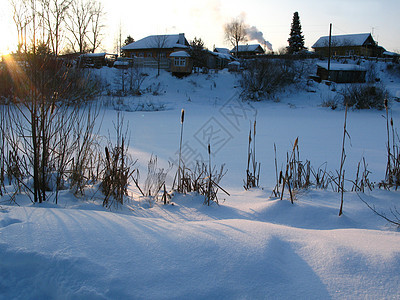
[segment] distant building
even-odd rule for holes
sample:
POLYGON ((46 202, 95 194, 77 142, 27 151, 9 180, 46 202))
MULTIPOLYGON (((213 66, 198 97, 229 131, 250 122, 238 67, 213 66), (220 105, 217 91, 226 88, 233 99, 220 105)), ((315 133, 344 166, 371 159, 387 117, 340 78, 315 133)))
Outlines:
POLYGON ((115 54, 101 53, 87 53, 85 54, 81 54, 78 58, 78 67, 91 68, 100 68, 109 64, 107 63, 111 61, 115 61, 117 55, 115 54))
MULTIPOLYGON (((384 48, 379 46, 374 40, 370 33, 364 33, 360 34, 352 34, 331 36, 331 56, 357 56, 376 57, 380 57, 385 50, 384 48)), ((312 47, 317 54, 327 57, 329 54, 329 36, 323 36, 317 40, 317 41, 312 47)))
POLYGON ((252 56, 265 54, 265 51, 260 44, 252 44, 250 45, 239 45, 237 49, 237 47, 235 47, 229 52, 233 55, 236 55, 236 53, 238 57, 252 57, 252 56))
POLYGON ((171 53, 182 50, 187 49, 189 44, 185 37, 184 32, 179 34, 161 35, 152 35, 139 40, 125 46, 121 48, 124 57, 135 58, 145 67, 152 67, 157 68, 159 63, 161 69, 169 69, 170 65, 170 58, 171 53))
POLYGON ((217 53, 228 54, 228 55, 230 54, 230 50, 227 48, 221 48, 215 47, 217 48, 214 48, 213 52, 217 53))
POLYGON ((177 51, 170 54, 169 56, 171 60, 171 65, 170 70, 173 75, 180 76, 187 75, 191 73, 193 68, 193 60, 188 52, 181 50, 182 51, 177 51))
POLYGON ((317 63, 317 76, 322 80, 329 80, 338 83, 361 83, 365 82, 366 69, 358 65, 352 64, 348 64, 330 63, 329 73, 328 70, 328 63, 317 63))

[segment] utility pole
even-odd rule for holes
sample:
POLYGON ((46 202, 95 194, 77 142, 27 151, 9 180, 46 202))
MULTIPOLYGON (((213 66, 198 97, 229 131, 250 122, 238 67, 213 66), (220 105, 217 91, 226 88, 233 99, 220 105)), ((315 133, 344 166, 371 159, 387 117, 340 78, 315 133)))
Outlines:
POLYGON ((329 39, 328 56, 328 80, 330 80, 330 68, 331 52, 331 41, 332 27, 332 23, 330 23, 329 39))

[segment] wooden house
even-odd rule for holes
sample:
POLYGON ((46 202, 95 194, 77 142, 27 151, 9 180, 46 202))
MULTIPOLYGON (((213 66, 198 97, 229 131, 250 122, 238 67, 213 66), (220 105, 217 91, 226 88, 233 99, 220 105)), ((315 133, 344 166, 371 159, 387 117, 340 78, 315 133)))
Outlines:
MULTIPOLYGON (((364 33, 360 34, 352 34, 331 36, 331 56, 357 56, 376 57, 380 57, 385 50, 384 48, 377 45, 370 33, 364 33)), ((325 36, 318 39, 317 41, 312 47, 316 53, 322 56, 327 57, 329 52, 329 36, 325 36)))
POLYGON ((124 57, 133 58, 137 59, 143 67, 149 67, 158 68, 159 65, 161 69, 170 69, 170 55, 174 52, 180 51, 188 48, 189 44, 185 37, 184 33, 179 34, 165 35, 152 35, 139 40, 127 45, 121 48, 124 57))
POLYGON ((182 51, 177 51, 172 53, 169 55, 171 62, 170 70, 173 75, 178 76, 182 76, 186 75, 191 74, 193 67, 193 60, 188 52, 181 50, 182 51))
POLYGON ((215 47, 213 51, 215 53, 230 54, 230 50, 227 48, 223 48, 215 47))
POLYGON ((230 54, 240 57, 253 57, 257 55, 260 55, 265 54, 265 51, 260 44, 252 44, 250 45, 239 45, 238 47, 234 47, 230 52, 230 54))
POLYGON ((328 70, 328 63, 317 63, 317 75, 320 80, 329 80, 338 83, 361 83, 365 82, 366 69, 358 65, 353 64, 349 64, 331 63, 329 67, 329 73, 328 70))
POLYGON ((100 68, 106 65, 106 57, 107 53, 87 53, 85 54, 81 54, 78 59, 78 67, 87 68, 100 68))
POLYGON ((229 63, 235 60, 235 58, 230 54, 229 53, 217 52, 214 51, 209 53, 213 56, 214 68, 215 69, 221 69, 227 68, 229 63))

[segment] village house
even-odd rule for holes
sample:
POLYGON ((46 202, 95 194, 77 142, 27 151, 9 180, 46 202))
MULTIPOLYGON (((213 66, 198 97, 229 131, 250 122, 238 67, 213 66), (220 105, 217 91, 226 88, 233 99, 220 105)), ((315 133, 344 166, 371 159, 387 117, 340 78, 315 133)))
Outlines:
MULTIPOLYGON (((331 56, 355 56, 376 57, 380 57, 385 50, 384 48, 379 46, 374 40, 370 33, 364 33, 360 34, 352 34, 331 36, 331 56)), ((329 36, 323 36, 317 40, 317 41, 312 47, 316 53, 322 56, 327 57, 329 54, 329 36)))
POLYGON ((252 44, 250 45, 239 45, 237 49, 237 47, 234 47, 230 52, 230 54, 240 57, 253 57, 253 56, 265 54, 265 51, 260 44, 252 44))
POLYGON ((216 53, 227 54, 229 55, 230 54, 230 50, 227 48, 223 48, 215 47, 213 51, 214 52, 216 53))
POLYGON ((361 83, 365 82, 365 79, 367 70, 359 65, 353 64, 349 64, 331 63, 328 68, 328 63, 317 63, 317 75, 320 80, 329 80, 338 83, 361 83))
POLYGON ((182 51, 177 51, 170 54, 169 56, 171 60, 171 64, 170 69, 172 75, 178 76, 182 76, 187 75, 191 73, 193 68, 193 60, 188 52, 181 50, 182 51))
POLYGON ((170 55, 174 52, 180 51, 188 48, 189 44, 185 37, 184 32, 179 34, 159 35, 152 35, 139 40, 125 46, 121 48, 123 57, 133 58, 144 67, 149 67, 165 69, 170 69, 170 55))

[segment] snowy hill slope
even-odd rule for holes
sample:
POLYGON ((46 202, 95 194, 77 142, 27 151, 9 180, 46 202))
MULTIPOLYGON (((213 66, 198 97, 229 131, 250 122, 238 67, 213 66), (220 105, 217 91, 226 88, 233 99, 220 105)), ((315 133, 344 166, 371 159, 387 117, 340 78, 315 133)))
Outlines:
MULTIPOLYGON (((131 187, 132 197, 123 207, 103 209, 101 194, 89 188, 84 198, 76 198, 69 192, 61 192, 58 205, 51 202, 33 205, 25 195, 17 195, 17 205, 6 195, 0 200, 0 299, 341 299, 400 299, 400 232, 367 208, 360 197, 388 216, 392 207, 399 207, 400 191, 375 190, 364 193, 345 192, 344 215, 338 216, 340 195, 329 190, 308 190, 299 192, 293 205, 285 197, 283 201, 269 197, 275 184, 274 143, 277 148, 277 160, 280 168, 295 139, 299 136, 300 158, 310 160, 315 168, 325 163, 332 172, 339 167, 344 111, 320 107, 321 102, 333 93, 326 85, 315 85, 313 93, 295 88, 279 94, 279 102, 268 101, 247 104, 237 100, 237 77, 224 71, 217 74, 195 75, 182 79, 173 78, 166 72, 158 78, 150 74, 144 87, 160 83, 160 93, 124 99, 123 112, 131 133, 130 151, 137 160, 144 181, 148 159, 152 154, 158 156, 160 166, 167 167, 176 157, 179 140, 181 107, 185 109, 184 142, 192 153, 187 162, 206 157, 205 136, 210 129, 221 133, 212 140, 213 164, 226 164, 228 172, 220 184, 231 193, 221 197, 220 205, 204 206, 202 198, 192 194, 175 196, 170 205, 165 206, 158 202, 149 204, 148 200, 139 197, 135 187, 131 187), (245 174, 248 131, 256 113, 257 117, 257 158, 261 163, 260 188, 244 192, 242 187, 245 174), (158 112, 133 111, 142 100, 164 108, 158 112)), ((346 178, 353 180, 358 162, 365 156, 372 181, 378 182, 384 178, 386 165, 385 124, 381 111, 349 111, 347 127, 352 141, 346 145, 346 178)), ((116 113, 111 103, 119 99, 103 97, 101 134, 111 134, 116 113)), ((400 94, 400 80, 383 73, 379 74, 393 97, 400 94)), ((103 68, 99 71, 111 85, 116 84, 114 69, 103 68)), ((390 110, 396 125, 400 121, 400 104, 394 101, 390 110)), ((170 170, 166 185, 171 186, 174 174, 170 170)))

